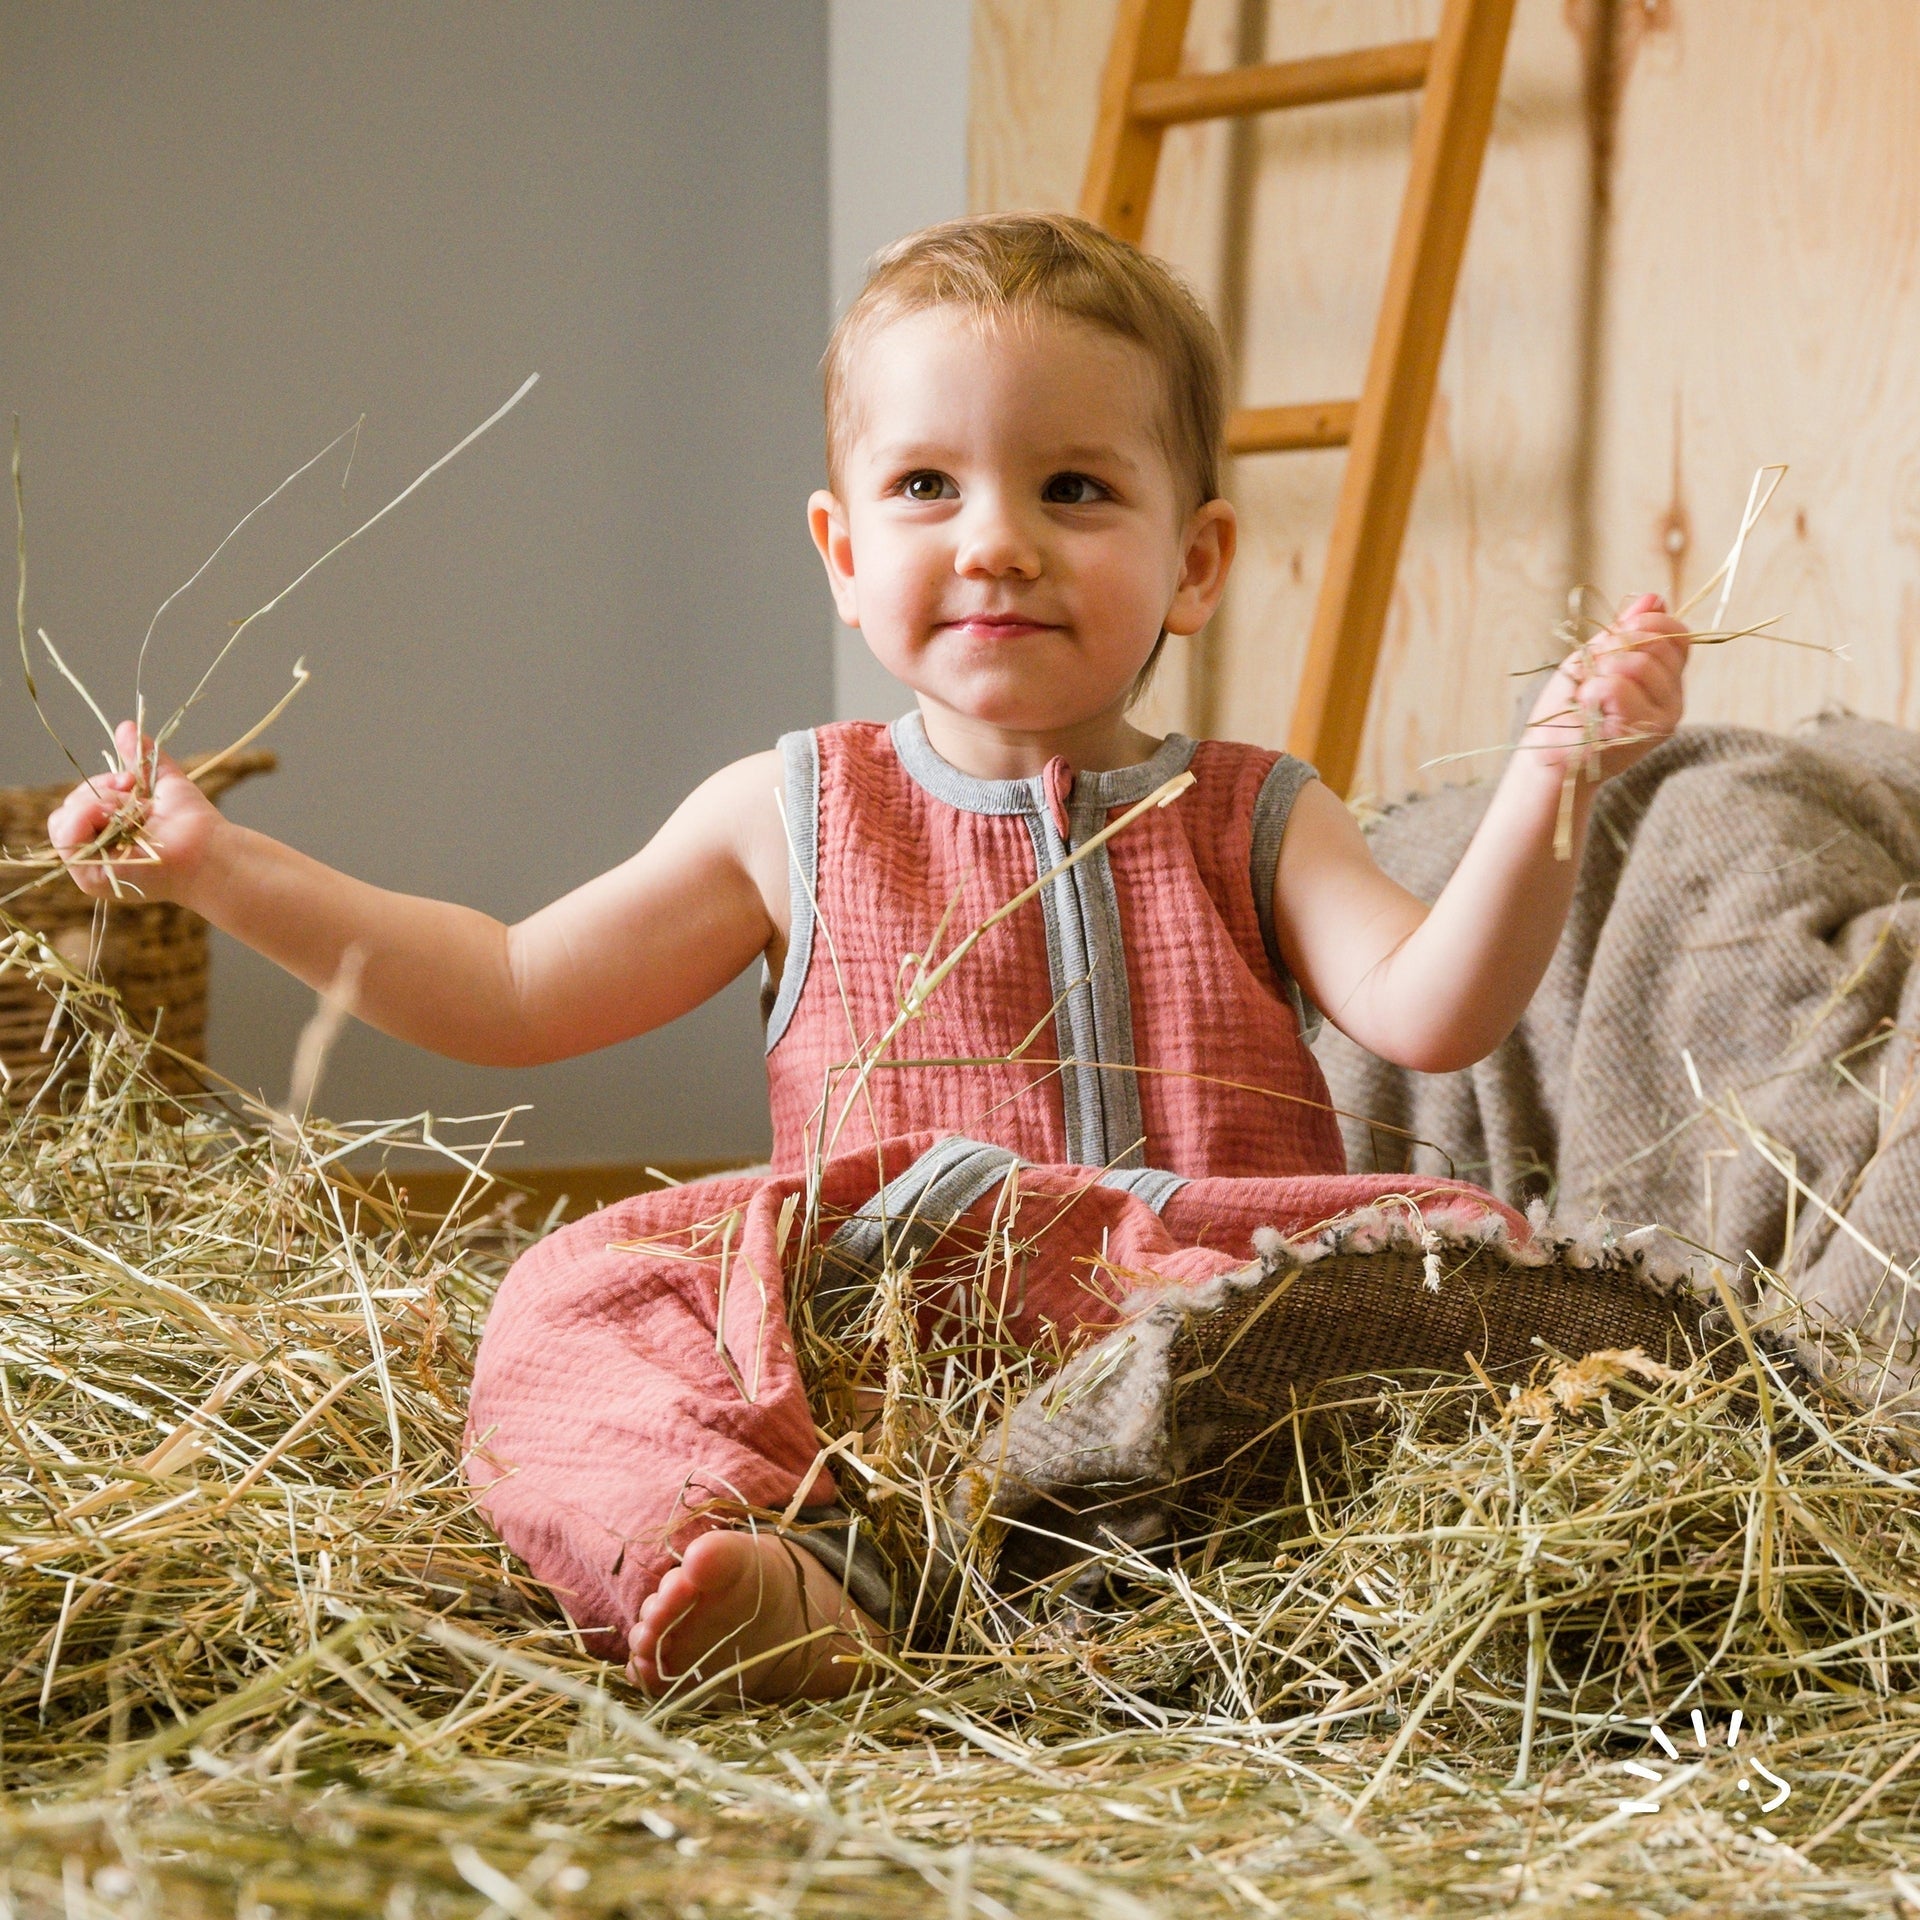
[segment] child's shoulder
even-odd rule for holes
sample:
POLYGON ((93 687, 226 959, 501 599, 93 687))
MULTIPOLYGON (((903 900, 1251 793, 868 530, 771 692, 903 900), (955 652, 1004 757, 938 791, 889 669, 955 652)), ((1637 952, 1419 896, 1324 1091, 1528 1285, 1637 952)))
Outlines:
POLYGON ((1302 786, 1318 777, 1316 768, 1283 750, 1238 740, 1208 737, 1194 741, 1191 763, 1197 781, 1251 788, 1256 794, 1272 786, 1296 794, 1302 786))

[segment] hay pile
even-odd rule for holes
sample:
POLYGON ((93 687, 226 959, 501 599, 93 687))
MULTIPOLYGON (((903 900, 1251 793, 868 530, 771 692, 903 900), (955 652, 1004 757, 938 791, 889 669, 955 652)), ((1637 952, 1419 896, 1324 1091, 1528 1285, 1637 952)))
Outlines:
MULTIPOLYGON (((517 1238, 494 1217, 446 1226, 409 1216, 377 1177, 377 1155, 432 1128, 294 1124, 211 1097, 189 1111, 160 1094, 109 1001, 26 935, 0 945, 66 993, 58 1090, 4 1124, 0 1185, 0 1910, 17 1916, 505 1915, 1430 1913, 1499 1909, 1883 1913, 1920 1897, 1920 1511, 1899 1457, 1866 1419, 1793 1388, 1752 1352, 1670 1371, 1622 1354, 1553 1368, 1515 1399, 1463 1385, 1379 1394, 1385 1417, 1312 1464, 1282 1512, 1240 1513, 1173 1564, 1139 1561, 1113 1614, 1046 1619, 1009 1644, 982 1612, 949 1645, 839 1705, 774 1712, 650 1705, 588 1659, 475 1516, 460 1473, 463 1385, 477 1321, 517 1238)), ((893 1419, 927 1385, 895 1368, 893 1419)), ((982 1420, 1005 1394, 974 1388, 982 1420)))

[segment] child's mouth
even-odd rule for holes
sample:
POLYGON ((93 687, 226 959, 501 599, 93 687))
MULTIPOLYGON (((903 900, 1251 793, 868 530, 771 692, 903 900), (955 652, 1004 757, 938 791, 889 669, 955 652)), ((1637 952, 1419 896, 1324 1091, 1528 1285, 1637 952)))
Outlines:
POLYGON ((1012 614, 974 614, 945 623, 947 631, 971 638, 991 641, 1024 638, 1055 630, 1051 624, 1012 614))

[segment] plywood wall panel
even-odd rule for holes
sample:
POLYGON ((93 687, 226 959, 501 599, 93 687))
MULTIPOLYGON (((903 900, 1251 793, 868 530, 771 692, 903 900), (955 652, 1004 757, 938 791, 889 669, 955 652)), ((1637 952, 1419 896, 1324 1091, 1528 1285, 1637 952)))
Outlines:
MULTIPOLYGON (((1725 552, 1755 465, 1777 458, 1794 470, 1753 547, 1735 613, 1781 615, 1784 630, 1851 657, 1747 642, 1701 654, 1690 698, 1694 714, 1786 728, 1827 701, 1920 725, 1920 10, 1909 0, 1814 0, 1756 10, 1748 0, 1520 0, 1362 760, 1360 786, 1387 794, 1498 764, 1429 762, 1504 738, 1524 667, 1543 657, 1569 586, 1584 577, 1609 594, 1698 582, 1725 552), (1596 220, 1596 152, 1609 213, 1596 220)), ((1238 338, 1246 399, 1277 402, 1350 389, 1362 366, 1403 174, 1412 102, 1389 100, 1260 120, 1241 206, 1223 128, 1173 134, 1148 241, 1184 267, 1238 338)), ((1313 454, 1243 460, 1231 484, 1243 517, 1243 564, 1192 674, 1176 651, 1151 709, 1156 719, 1276 742, 1284 735, 1343 455, 1313 454)), ((1088 140, 1112 0, 976 0, 973 200, 979 206, 1072 205, 1088 140)), ((1274 58, 1430 30, 1438 0, 1267 0, 1264 48, 1274 58)), ((1252 0, 1199 0, 1186 63, 1223 64, 1252 0)))
MULTIPOLYGON (((1579 217, 1586 200, 1580 50, 1557 5, 1520 5, 1391 616, 1357 787, 1389 795, 1416 783, 1426 762, 1504 740, 1515 693, 1510 671, 1539 659, 1566 587, 1578 370, 1575 344, 1585 235, 1579 217)), ((1355 391, 1362 372, 1400 202, 1416 104, 1412 98, 1271 117, 1260 124, 1261 161, 1249 234, 1246 392, 1263 400, 1355 391)), ((1344 455, 1250 458, 1234 476, 1249 560, 1220 626, 1212 728, 1275 741, 1285 734, 1344 455)), ((1399 0, 1359 5, 1288 0, 1272 9, 1272 56, 1432 31, 1438 7, 1399 0)), ((1456 763, 1450 777, 1465 778, 1491 762, 1456 763)))
POLYGON ((1666 0, 1657 9, 1635 8, 1623 42, 1612 227, 1604 301, 1605 386, 1598 409, 1597 573, 1614 586, 1661 572, 1688 585, 1709 574, 1727 548, 1754 466, 1779 459, 1792 468, 1744 568, 1734 617, 1780 614, 1784 630, 1851 658, 1745 641, 1701 655, 1693 675, 1693 710, 1718 718, 1785 727, 1830 700, 1913 725, 1920 716, 1920 250, 1920 10, 1908 0, 1814 0, 1758 11, 1735 0, 1666 0))
POLYGON ((1115 0, 973 0, 968 156, 970 198, 975 211, 1074 207, 1093 134, 1098 84, 1111 31, 1115 0))

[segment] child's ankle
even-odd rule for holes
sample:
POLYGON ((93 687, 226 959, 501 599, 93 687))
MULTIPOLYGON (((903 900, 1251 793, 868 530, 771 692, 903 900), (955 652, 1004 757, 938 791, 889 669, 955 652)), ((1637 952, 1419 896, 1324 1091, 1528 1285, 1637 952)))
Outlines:
POLYGON ((861 1683, 867 1653, 887 1647, 886 1633, 847 1597, 837 1579, 819 1560, 792 1542, 770 1533, 728 1530, 700 1536, 644 1605, 630 1637, 630 1675, 649 1692, 702 1686, 762 1702, 839 1697, 861 1683))

